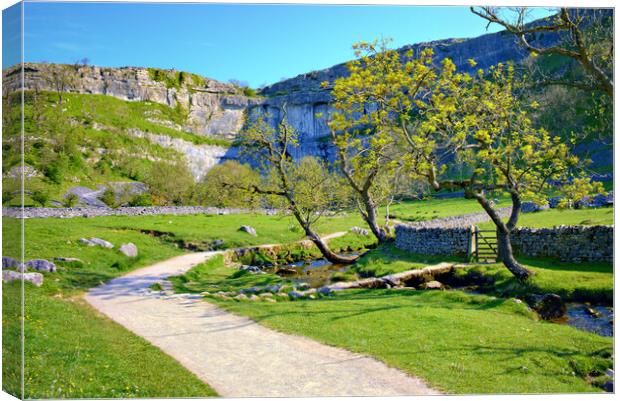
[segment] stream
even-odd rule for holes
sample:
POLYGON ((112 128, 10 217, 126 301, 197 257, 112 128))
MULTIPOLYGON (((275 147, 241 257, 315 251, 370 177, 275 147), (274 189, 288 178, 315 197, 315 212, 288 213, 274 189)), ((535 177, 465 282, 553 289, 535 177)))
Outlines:
MULTIPOLYGON (((359 279, 357 275, 349 273, 345 274, 351 265, 339 264, 333 264, 325 259, 315 259, 317 260, 301 261, 275 267, 268 268, 263 270, 277 274, 281 277, 291 279, 299 283, 304 283, 308 285, 312 288, 318 288, 322 286, 331 284, 340 281, 346 280, 346 281, 359 279)), ((345 256, 354 256, 359 255, 356 253, 350 253, 345 256)))
MULTIPOLYGON (((308 260, 267 268, 265 270, 300 283, 304 283, 314 289, 340 281, 351 281, 359 279, 358 275, 348 273, 349 265, 333 264, 324 259, 308 260)), ((572 302, 566 304, 567 312, 562 318, 554 320, 553 323, 560 324, 566 324, 575 328, 608 337, 613 336, 613 307, 572 302)), ((469 293, 482 294, 474 291, 468 291, 463 288, 455 288, 452 290, 464 290, 469 293)), ((351 253, 346 256, 358 255, 355 253, 351 253)))

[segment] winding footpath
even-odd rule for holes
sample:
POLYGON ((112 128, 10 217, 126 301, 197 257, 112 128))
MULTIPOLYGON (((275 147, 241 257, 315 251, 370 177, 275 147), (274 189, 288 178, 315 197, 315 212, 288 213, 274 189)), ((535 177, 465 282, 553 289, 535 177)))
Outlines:
POLYGON ((422 381, 369 357, 322 344, 306 338, 280 333, 264 327, 249 319, 226 312, 194 295, 159 296, 148 291, 150 285, 167 277, 181 274, 219 252, 202 252, 183 255, 134 271, 91 290, 85 296, 86 301, 104 314, 161 349, 214 388, 220 396, 231 397, 373 396, 438 394, 422 381))

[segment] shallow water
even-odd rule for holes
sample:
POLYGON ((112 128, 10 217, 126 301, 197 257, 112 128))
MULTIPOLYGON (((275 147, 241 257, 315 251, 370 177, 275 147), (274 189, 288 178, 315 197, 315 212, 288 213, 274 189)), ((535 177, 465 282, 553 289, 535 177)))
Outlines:
POLYGON ((563 320, 564 323, 579 329, 605 336, 613 337, 613 322, 614 316, 612 307, 602 306, 588 306, 584 304, 575 303, 567 304, 567 311, 566 316, 563 320), (598 313, 598 316, 594 316, 586 310, 589 308, 598 313))
MULTIPOLYGON (((271 268, 269 270, 284 277, 292 279, 299 283, 303 283, 307 284, 312 288, 316 288, 336 282, 334 274, 340 272, 346 272, 350 267, 350 265, 333 264, 325 259, 319 259, 308 261, 301 261, 289 264, 271 268), (284 272, 285 269, 290 270, 289 272, 284 272), (280 273, 277 273, 279 269, 280 273)), ((349 277, 354 280, 358 278, 355 275, 349 277)), ((351 253, 346 256, 356 256, 356 253, 351 253)))

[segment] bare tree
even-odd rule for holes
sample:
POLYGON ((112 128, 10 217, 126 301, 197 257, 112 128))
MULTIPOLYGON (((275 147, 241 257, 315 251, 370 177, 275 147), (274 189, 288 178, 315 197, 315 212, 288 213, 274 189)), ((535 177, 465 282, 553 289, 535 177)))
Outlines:
POLYGON ((61 107, 63 100, 63 94, 71 89, 73 89, 76 83, 76 71, 74 67, 62 64, 48 64, 44 66, 44 78, 46 82, 58 95, 58 106, 61 107))
POLYGON ((613 98, 613 11, 601 9, 592 10, 561 8, 556 15, 549 17, 538 23, 528 23, 529 8, 515 8, 505 9, 512 13, 513 19, 501 14, 504 9, 495 7, 469 7, 472 12, 492 23, 499 24, 509 32, 517 36, 520 42, 527 50, 536 55, 557 55, 577 61, 583 68, 587 79, 581 80, 546 79, 539 84, 546 85, 564 85, 588 90, 597 89, 606 94, 609 98, 613 98), (556 34, 560 36, 560 41, 556 44, 545 46, 540 44, 536 39, 540 34, 556 34))

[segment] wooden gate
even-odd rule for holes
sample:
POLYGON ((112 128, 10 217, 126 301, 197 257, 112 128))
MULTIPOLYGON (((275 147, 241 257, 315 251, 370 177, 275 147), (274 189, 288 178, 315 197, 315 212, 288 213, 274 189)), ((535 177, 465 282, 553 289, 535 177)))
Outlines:
POLYGON ((477 262, 481 262, 492 263, 496 262, 498 254, 497 247, 497 235, 496 230, 480 230, 477 226, 474 231, 475 250, 474 255, 477 262))

